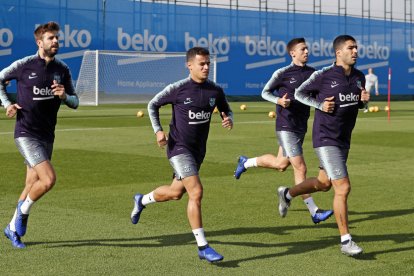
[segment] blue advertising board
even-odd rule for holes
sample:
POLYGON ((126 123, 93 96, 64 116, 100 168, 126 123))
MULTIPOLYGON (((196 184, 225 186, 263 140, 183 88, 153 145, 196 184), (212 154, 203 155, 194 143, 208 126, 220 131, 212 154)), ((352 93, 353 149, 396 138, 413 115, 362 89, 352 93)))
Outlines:
POLYGON ((414 94, 414 27, 412 23, 398 22, 329 15, 254 11, 167 4, 122 0, 91 0, 87 1, 75 0, 68 1, 36 0, 29 1, 9 0, 0 2, 0 68, 4 68, 17 59, 35 53, 37 48, 33 38, 33 31, 36 25, 50 21, 56 21, 61 25, 59 58, 69 65, 76 81, 84 50, 108 50, 170 52, 183 52, 194 46, 206 47, 218 57, 217 81, 229 95, 258 95, 267 81, 275 70, 290 63, 290 58, 286 52, 286 44, 293 37, 305 37, 309 44, 310 57, 309 64, 319 69, 332 63, 334 59, 332 41, 337 35, 344 34, 352 35, 358 40, 359 52, 358 68, 364 72, 371 66, 379 78, 380 94, 387 93, 388 68, 392 68, 392 94, 414 94))

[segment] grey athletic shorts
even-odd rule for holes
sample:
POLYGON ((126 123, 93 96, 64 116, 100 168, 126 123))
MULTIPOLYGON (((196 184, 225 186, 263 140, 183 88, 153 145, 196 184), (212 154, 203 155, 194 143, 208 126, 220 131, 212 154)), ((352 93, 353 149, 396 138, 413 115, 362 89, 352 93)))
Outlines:
POLYGON ((20 137, 15 139, 15 143, 19 151, 24 158, 25 162, 28 166, 33 167, 42 162, 47 160, 51 160, 53 149, 53 143, 49 143, 41 141, 37 139, 29 137, 20 137))
POLYGON ((325 170, 328 176, 331 180, 335 180, 343 178, 348 176, 347 168, 346 164, 348 156, 349 149, 345 149, 334 146, 327 146, 323 147, 315 148, 315 151, 319 159, 320 163, 320 168, 325 170))
POLYGON ((299 133, 287 131, 276 131, 276 133, 279 145, 282 147, 283 151, 283 156, 286 157, 292 157, 299 156, 303 155, 303 151, 302 146, 304 141, 305 133, 299 133))
POLYGON ((174 175, 177 179, 178 180, 191 176, 198 175, 198 172, 200 168, 200 164, 197 164, 197 163, 194 158, 191 154, 185 153, 186 154, 181 154, 174 156, 169 159, 169 161, 174 170, 174 175))

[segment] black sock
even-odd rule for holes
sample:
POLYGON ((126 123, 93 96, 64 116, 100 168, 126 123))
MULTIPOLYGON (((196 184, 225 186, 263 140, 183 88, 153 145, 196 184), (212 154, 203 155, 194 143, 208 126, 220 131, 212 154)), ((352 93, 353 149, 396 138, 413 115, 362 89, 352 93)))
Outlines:
POLYGON ((209 245, 207 244, 203 246, 198 246, 198 248, 199 250, 203 250, 209 247, 209 245))
POLYGON ((289 198, 288 200, 287 198, 287 194, 289 190, 289 188, 287 188, 284 192, 284 197, 286 201, 286 202, 290 202, 289 198))

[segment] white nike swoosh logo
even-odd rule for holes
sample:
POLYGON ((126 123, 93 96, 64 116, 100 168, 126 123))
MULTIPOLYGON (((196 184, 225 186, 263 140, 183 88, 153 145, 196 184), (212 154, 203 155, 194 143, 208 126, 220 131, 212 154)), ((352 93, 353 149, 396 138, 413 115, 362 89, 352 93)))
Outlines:
POLYGON ((192 101, 184 101, 184 104, 188 104, 193 102, 192 101))
POLYGON ((294 81, 290 81, 290 84, 297 82, 296 80, 294 81))
POLYGON ((339 85, 340 84, 335 84, 330 86, 332 87, 330 88, 333 88, 339 85))
POLYGON ((38 77, 37 76, 29 76, 29 79, 33 79, 38 77))

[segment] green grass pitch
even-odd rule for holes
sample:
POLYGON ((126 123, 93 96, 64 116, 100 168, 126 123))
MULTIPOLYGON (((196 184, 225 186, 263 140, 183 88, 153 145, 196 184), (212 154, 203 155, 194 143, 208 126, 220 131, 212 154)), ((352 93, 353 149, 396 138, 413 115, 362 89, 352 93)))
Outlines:
MULTIPOLYGON (((32 207, 27 233, 23 240, 28 247, 24 250, 15 250, 2 234, 0 240, 0 275, 272 275, 409 275, 414 273, 414 102, 392 102, 391 120, 388 122, 383 102, 372 102, 382 109, 376 113, 360 113, 354 132, 348 164, 352 189, 349 200, 349 216, 351 233, 365 253, 357 258, 345 257, 339 251, 339 235, 334 218, 315 226, 301 199, 297 198, 293 203, 286 218, 280 218, 277 209, 276 187, 293 184, 292 168, 283 173, 264 169, 250 169, 237 181, 232 177, 238 155, 255 156, 275 152, 277 147, 274 130, 274 119, 268 118, 268 112, 274 109, 273 104, 249 102, 245 111, 239 110, 240 103, 231 103, 235 116, 235 125, 232 132, 222 128, 217 114, 213 115, 207 154, 200 173, 204 187, 203 210, 204 226, 209 243, 226 258, 217 265, 198 260, 195 242, 186 217, 187 196, 180 201, 150 205, 143 211, 139 225, 132 225, 129 218, 132 207, 132 197, 137 192, 146 193, 161 185, 170 183, 172 172, 164 151, 157 147, 147 114, 143 118, 136 118, 136 112, 141 109, 147 113, 145 105, 113 105, 94 107, 80 107, 76 112, 63 106, 59 113, 53 161, 58 176, 56 187, 32 207)), ((4 109, 0 115, 0 222, 1 230, 8 224, 14 211, 17 199, 23 187, 25 170, 23 160, 13 143, 14 120, 5 118, 4 109)), ((304 148, 309 177, 317 174, 318 162, 311 145, 311 132, 307 133, 304 148)), ((333 190, 326 193, 314 194, 315 202, 323 209, 332 207, 333 190)), ((161 111, 162 123, 167 130, 171 112, 171 107, 163 107, 161 111)), ((311 129, 313 112, 309 124, 311 129)))

